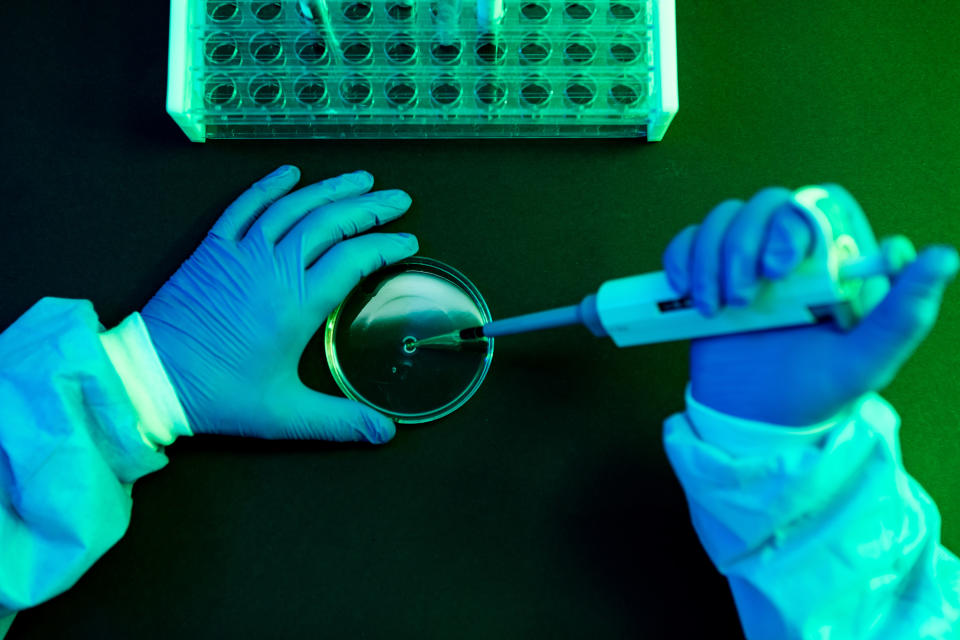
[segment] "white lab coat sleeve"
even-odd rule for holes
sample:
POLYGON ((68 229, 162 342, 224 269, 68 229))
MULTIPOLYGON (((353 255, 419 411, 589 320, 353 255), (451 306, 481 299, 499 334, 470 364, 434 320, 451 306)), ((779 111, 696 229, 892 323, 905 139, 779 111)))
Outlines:
POLYGON ((130 521, 132 482, 163 467, 168 461, 162 449, 178 435, 190 435, 185 416, 137 314, 113 331, 104 332, 89 301, 43 298, 0 335, 0 629, 9 624, 10 614, 38 604, 69 589, 89 567, 122 537, 130 521))
POLYGON ((671 415, 663 425, 666 453, 685 492, 695 530, 714 565, 728 579, 746 636, 751 640, 777 639, 856 640, 954 638, 953 628, 960 614, 960 560, 940 544, 940 515, 929 495, 904 469, 899 448, 899 414, 875 392, 863 395, 829 421, 800 428, 760 423, 723 414, 695 401, 689 383, 686 390, 687 412, 671 415))

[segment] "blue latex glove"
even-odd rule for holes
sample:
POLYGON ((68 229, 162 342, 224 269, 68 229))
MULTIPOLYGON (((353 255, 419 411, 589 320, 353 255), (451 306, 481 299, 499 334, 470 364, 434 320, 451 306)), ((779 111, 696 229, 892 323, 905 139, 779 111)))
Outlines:
POLYGON ((352 400, 324 395, 303 385, 296 370, 305 346, 330 313, 362 278, 381 268, 417 253, 417 238, 407 234, 358 234, 403 215, 412 202, 407 193, 395 190, 369 193, 374 178, 364 171, 345 175, 289 192, 299 182, 299 169, 286 165, 255 184, 230 205, 195 252, 147 304, 141 313, 158 353, 195 432, 254 436, 268 438, 389 441, 396 432, 392 420, 352 400))
MULTIPOLYGON (((691 394, 699 402, 732 416, 790 426, 810 425, 833 417, 846 405, 866 392, 883 390, 931 330, 937 318, 944 289, 958 271, 958 252, 950 246, 933 246, 923 252, 899 274, 891 288, 885 285, 877 305, 846 335, 831 323, 692 340, 691 349, 691 394)), ((709 318, 723 305, 744 306, 753 301, 760 278, 778 279, 790 273, 812 251, 814 236, 806 216, 789 204, 792 193, 783 187, 761 190, 748 203, 733 199, 719 204, 700 225, 686 228, 671 241, 662 259, 671 286, 681 295, 691 294, 698 309, 709 318)), ((878 246, 862 210, 850 194, 838 185, 824 185, 842 212, 862 250, 878 246)), ((908 240, 899 236, 897 243, 910 259, 916 255, 908 240)))

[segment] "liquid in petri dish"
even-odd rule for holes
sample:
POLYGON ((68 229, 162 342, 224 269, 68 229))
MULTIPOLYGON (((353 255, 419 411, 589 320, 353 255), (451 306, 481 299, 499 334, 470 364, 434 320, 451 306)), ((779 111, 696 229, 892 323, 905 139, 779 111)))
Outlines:
POLYGON ((427 258, 411 258, 379 271, 362 282, 328 319, 325 340, 328 362, 335 379, 347 396, 365 403, 401 422, 414 423, 438 419, 457 409, 477 390, 488 370, 493 351, 493 340, 470 341, 457 349, 418 348, 413 344, 416 340, 490 322, 490 313, 476 288, 461 274, 447 265, 427 258))

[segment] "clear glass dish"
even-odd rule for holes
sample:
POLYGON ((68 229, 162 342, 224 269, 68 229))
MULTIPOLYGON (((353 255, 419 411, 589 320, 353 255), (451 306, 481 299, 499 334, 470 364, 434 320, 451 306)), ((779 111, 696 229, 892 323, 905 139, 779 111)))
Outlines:
POLYGON ((429 258, 414 257, 381 269, 360 283, 331 315, 326 324, 324 343, 328 364, 335 381, 347 397, 362 402, 401 423, 422 423, 442 418, 462 406, 479 388, 490 366, 494 347, 493 338, 467 342, 457 348, 445 349, 412 346, 415 340, 482 325, 491 321, 491 314, 479 291, 463 274, 446 264, 429 258))

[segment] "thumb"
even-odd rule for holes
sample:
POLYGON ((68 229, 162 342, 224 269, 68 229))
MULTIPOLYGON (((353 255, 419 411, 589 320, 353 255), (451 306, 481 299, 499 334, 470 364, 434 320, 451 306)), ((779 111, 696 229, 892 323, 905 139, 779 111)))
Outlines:
POLYGON ((928 248, 902 270, 886 296, 845 338, 850 347, 842 351, 851 355, 856 366, 858 388, 879 391, 891 383, 899 370, 929 333, 936 322, 945 288, 956 275, 960 264, 960 258, 954 248, 940 245, 928 248))
POLYGON ((392 439, 397 431, 392 420, 373 409, 353 400, 323 394, 308 388, 302 384, 288 396, 284 416, 275 437, 290 439, 309 439, 341 442, 358 441, 367 441, 374 444, 382 444, 392 439))

